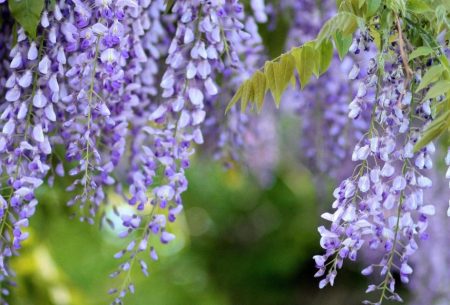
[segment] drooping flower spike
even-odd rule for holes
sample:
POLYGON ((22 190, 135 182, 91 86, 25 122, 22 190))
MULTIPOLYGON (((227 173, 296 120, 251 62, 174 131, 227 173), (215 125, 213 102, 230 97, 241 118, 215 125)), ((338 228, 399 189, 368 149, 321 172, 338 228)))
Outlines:
POLYGON ((358 253, 363 246, 375 251, 380 251, 380 262, 371 264, 361 272, 366 276, 376 272, 381 279, 379 284, 369 286, 368 292, 379 291, 379 301, 373 302, 366 301, 367 304, 380 304, 385 300, 402 300, 395 291, 396 283, 394 273, 399 272, 402 283, 408 283, 413 270, 409 262, 410 256, 417 252, 419 240, 428 239, 426 231, 429 216, 435 213, 435 206, 424 197, 424 190, 433 186, 426 172, 433 167, 432 154, 436 151, 433 142, 414 154, 413 148, 420 134, 422 121, 431 119, 427 106, 428 101, 421 102, 423 94, 412 94, 409 90, 410 81, 404 73, 400 53, 391 61, 383 67, 376 66, 376 57, 370 60, 366 76, 362 79, 364 95, 359 93, 350 105, 349 117, 356 118, 364 109, 373 108, 371 122, 368 133, 355 147, 352 158, 358 164, 352 176, 344 180, 334 192, 333 213, 326 213, 321 216, 332 223, 330 228, 320 227, 321 245, 326 254, 314 257, 318 270, 316 277, 326 276, 320 283, 320 288, 328 284, 333 285, 337 272, 342 266, 345 259, 356 260, 358 253), (368 95, 368 91, 374 91, 373 100, 372 95, 368 95))

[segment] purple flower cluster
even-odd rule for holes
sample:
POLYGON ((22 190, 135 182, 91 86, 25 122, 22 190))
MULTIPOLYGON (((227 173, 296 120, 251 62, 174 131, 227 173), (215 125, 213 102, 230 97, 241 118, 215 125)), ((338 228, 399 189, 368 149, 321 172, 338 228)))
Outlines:
MULTIPOLYGON (((0 211, 1 220, 0 267, 3 279, 9 275, 7 259, 14 254, 28 234, 24 229, 37 204, 34 191, 46 180, 51 186, 57 175, 74 177, 68 189, 74 196, 67 204, 76 206, 80 220, 93 223, 107 201, 108 188, 115 187, 134 209, 120 215, 125 231, 120 233, 120 238, 133 234, 132 242, 115 256, 125 260, 112 277, 127 274, 121 289, 112 290, 120 304, 125 294, 134 290, 128 275, 138 254, 148 250, 154 260, 158 256, 148 239, 155 235, 164 245, 176 237, 166 229, 167 223, 173 222, 182 210, 181 194, 188 188, 184 170, 190 166, 190 157, 194 152, 194 145, 204 143, 202 128, 208 120, 220 128, 217 117, 222 116, 227 94, 218 99, 220 76, 233 79, 222 87, 230 93, 262 63, 262 48, 255 21, 244 16, 243 6, 235 0, 211 1, 184 0, 176 1, 170 14, 165 14, 166 6, 164 0, 62 0, 45 8, 38 29, 37 41, 30 41, 21 27, 18 32, 17 43, 13 46, 10 23, 2 23, 1 43, 9 47, 1 50, 1 89, 6 101, 1 107, 0 170, 3 175, 0 211), (53 148, 58 145, 65 148, 63 157, 53 148), (139 238, 133 233, 142 227, 144 232, 139 238), (129 184, 129 189, 122 186, 123 179, 129 184), (162 65, 167 67, 164 73, 159 72, 162 65)), ((239 127, 235 130, 226 123, 222 133, 237 133, 245 130, 246 115, 234 110, 230 120, 237 118, 239 127)), ((265 21, 264 3, 255 0, 252 6, 259 21, 265 21)), ((141 270, 147 275, 147 264, 139 258, 141 270)), ((7 7, 1 7, 5 20, 10 18, 7 7)))
MULTIPOLYGON (((57 128, 57 118, 55 105, 59 100, 58 79, 61 65, 57 61, 53 66, 44 49, 57 42, 55 33, 58 29, 58 24, 50 24, 50 20, 62 18, 61 12, 56 10, 51 14, 44 13, 41 20, 42 36, 38 42, 30 42, 22 28, 18 30, 17 41, 13 47, 12 37, 4 42, 9 48, 9 53, 3 55, 7 61, 2 66, 2 84, 5 101, 1 106, 0 122, 1 126, 0 143, 0 165, 2 193, 0 197, 0 237, 0 271, 3 283, 12 274, 8 267, 8 261, 11 256, 16 255, 22 243, 29 235, 26 229, 38 203, 35 197, 35 191, 43 182, 50 168, 49 163, 49 158, 52 152, 51 138, 53 133, 57 128)), ((6 31, 5 35, 11 36, 10 32, 6 31)))
MULTIPOLYGON (((115 258, 122 258, 123 262, 112 277, 116 277, 123 274, 125 279, 121 288, 110 291, 118 294, 115 303, 120 304, 124 296, 133 290, 128 276, 135 261, 138 260, 142 273, 148 274, 147 264, 137 256, 145 251, 149 251, 152 258, 156 260, 158 256, 149 239, 156 237, 163 244, 168 243, 176 237, 166 228, 168 224, 175 221, 177 216, 183 209, 181 195, 187 188, 187 180, 184 172, 190 165, 190 158, 194 151, 194 145, 204 144, 203 128, 206 119, 220 114, 211 111, 211 106, 219 101, 217 97, 219 90, 216 80, 220 75, 228 76, 238 72, 241 65, 241 43, 253 37, 246 30, 242 5, 234 0, 225 1, 176 1, 172 10, 176 22, 176 28, 156 24, 156 35, 145 37, 143 47, 150 55, 151 61, 144 66, 144 71, 150 80, 150 89, 140 93, 149 96, 160 94, 160 102, 141 105, 134 110, 138 123, 132 123, 133 140, 132 145, 131 170, 128 176, 129 188, 129 204, 136 207, 137 212, 122 216, 123 224, 126 229, 120 236, 124 237, 133 234, 133 240, 128 246, 117 254, 115 258), (169 42, 166 62, 167 68, 162 75, 159 88, 153 87, 157 71, 153 70, 160 55, 158 45, 166 46, 165 33, 173 33, 173 39, 169 42), (137 237, 133 233, 143 226, 143 232, 137 237), (138 116, 147 113, 146 118, 138 116)), ((162 5, 150 9, 150 20, 159 23, 162 5)))
MULTIPOLYGON (((70 1, 58 1, 53 9, 43 12, 37 42, 30 41, 21 27, 17 36, 17 44, 12 47, 11 29, 4 25, 3 43, 10 46, 10 52, 0 54, 8 62, 1 65, 2 88, 6 101, 1 107, 1 129, 0 144, 2 181, 1 214, 1 245, 0 266, 3 277, 8 275, 7 258, 14 254, 28 234, 23 228, 28 227, 28 218, 34 213, 37 202, 33 193, 43 182, 48 173, 50 185, 57 176, 71 175, 75 179, 67 189, 76 193, 68 205, 78 204, 82 221, 94 222, 99 209, 106 199, 106 186, 115 185, 140 212, 149 207, 152 211, 138 245, 129 244, 126 252, 145 251, 150 234, 158 235, 161 242, 166 244, 175 236, 165 230, 166 221, 173 221, 182 209, 181 194, 188 187, 184 172, 189 166, 194 144, 204 143, 201 127, 206 115, 205 103, 213 100, 219 90, 215 80, 218 75, 230 73, 240 65, 240 43, 252 37, 244 30, 242 5, 235 1, 176 1, 172 15, 162 16, 165 6, 163 1, 90 1, 74 0, 70 1), (130 190, 123 190, 115 176, 124 155, 130 156, 131 166, 127 173, 130 190), (61 144, 65 146, 65 157, 56 161, 57 166, 49 173, 53 158, 60 158, 52 147, 61 144), (157 70, 165 55, 167 68, 161 79, 157 70), (126 155, 127 137, 131 132, 130 153, 126 155), (74 166, 66 169, 63 161, 73 162, 74 166), (163 103, 154 101, 159 96, 163 103)), ((124 226, 128 228, 121 236, 135 231, 141 224, 141 216, 135 215, 121 215, 124 226)), ((128 261, 121 265, 121 271, 127 271, 128 261)), ((117 302, 121 302, 124 293, 120 290, 117 302)), ((146 271, 145 262, 141 261, 142 271, 146 271)), ((151 248, 152 257, 156 257, 155 249, 151 248)))
POLYGON ((69 170, 69 175, 78 177, 68 189, 78 191, 69 204, 80 203, 79 208, 83 211, 80 219, 92 223, 99 207, 105 198, 104 186, 115 184, 112 173, 119 163, 125 150, 129 121, 133 119, 133 107, 139 104, 138 92, 141 66, 147 59, 139 37, 144 34, 142 17, 148 3, 139 5, 134 1, 100 1, 93 6, 89 1, 73 1, 74 7, 68 10, 67 20, 62 25, 63 40, 62 44, 69 67, 64 75, 69 79, 60 109, 65 118, 62 140, 66 148, 66 160, 75 161, 77 165, 69 170))
MULTIPOLYGON (((355 260, 358 252, 363 246, 375 251, 382 251, 379 263, 370 265, 361 272, 366 276, 378 270, 381 280, 380 285, 369 285, 368 292, 378 290, 381 296, 377 302, 368 304, 380 304, 386 299, 401 300, 395 292, 396 283, 393 272, 399 272, 402 283, 407 283, 413 270, 409 261, 410 257, 418 248, 418 241, 427 239, 428 235, 425 231, 428 224, 428 216, 435 213, 434 205, 424 200, 424 190, 431 187, 432 183, 426 172, 433 164, 431 157, 435 150, 432 142, 415 154, 413 148, 419 137, 423 122, 430 119, 429 101, 421 102, 421 94, 413 94, 408 90, 409 80, 404 74, 399 54, 394 61, 386 63, 384 67, 378 67, 377 58, 369 60, 366 75, 361 79, 355 99, 350 103, 349 118, 356 118, 364 111, 371 110, 372 116, 369 131, 356 145, 351 159, 358 164, 352 176, 342 181, 334 192, 333 213, 326 213, 321 216, 332 224, 329 228, 320 227, 321 245, 326 254, 314 256, 318 270, 316 277, 326 276, 320 283, 320 288, 328 284, 333 285, 338 270, 342 267, 344 259, 355 260)), ((355 41, 353 49, 355 53, 359 52, 359 46, 370 43, 363 35, 355 41)), ((359 78, 359 70, 355 77, 359 78)))
MULTIPOLYGON (((169 226, 183 209, 182 194, 189 185, 184 171, 189 168, 196 146, 208 141, 216 158, 232 162, 244 159, 265 182, 278 157, 276 131, 271 108, 261 121, 234 108, 224 117, 225 106, 238 87, 264 64, 264 50, 257 23, 269 21, 265 0, 250 0, 253 17, 245 17, 244 6, 237 0, 176 0, 168 13, 165 0, 67 0, 47 1, 37 30, 37 40, 30 40, 21 26, 13 36, 13 20, 5 1, 0 0, 0 45, 0 93, 5 98, 0 108, 0 283, 9 281, 12 273, 8 266, 9 258, 17 254, 28 234, 26 229, 38 203, 35 190, 44 183, 52 185, 57 176, 70 176, 72 182, 67 189, 74 195, 67 205, 74 206, 81 221, 92 223, 106 210, 108 192, 113 188, 130 204, 126 213, 114 209, 122 224, 121 238, 130 237, 128 245, 114 256, 122 261, 111 277, 123 277, 122 286, 111 290, 115 304, 122 304, 125 294, 135 292, 130 274, 137 265, 145 276, 149 274, 144 252, 157 261, 156 240, 165 245, 175 238, 169 226)), ((418 250, 418 241, 427 239, 428 216, 435 213, 434 206, 426 202, 424 194, 432 185, 428 171, 433 165, 434 143, 429 144, 416 153, 413 149, 426 125, 432 121, 431 100, 423 100, 425 92, 413 93, 421 77, 419 68, 411 80, 395 42, 375 58, 370 33, 360 32, 350 48, 352 55, 341 64, 334 58, 329 72, 319 82, 314 81, 301 93, 289 91, 287 99, 294 103, 302 119, 302 154, 313 172, 326 173, 336 179, 346 176, 334 192, 333 212, 321 215, 332 225, 319 227, 324 254, 315 256, 321 288, 333 282, 346 257, 354 261, 362 247, 380 252, 379 263, 370 265, 362 271, 366 275, 377 272, 381 278, 379 285, 370 285, 368 291, 380 290, 379 305, 386 299, 401 300, 395 291, 395 273, 399 274, 402 282, 408 282, 413 271, 412 254, 418 250)), ((314 1, 283 0, 280 7, 294 14, 287 47, 296 46, 314 38, 322 25, 335 11, 333 1, 322 1, 319 9, 314 1)), ((448 167, 446 178, 450 179, 450 149, 444 161, 448 167)), ((2 295, 9 292, 0 288, 2 295)))

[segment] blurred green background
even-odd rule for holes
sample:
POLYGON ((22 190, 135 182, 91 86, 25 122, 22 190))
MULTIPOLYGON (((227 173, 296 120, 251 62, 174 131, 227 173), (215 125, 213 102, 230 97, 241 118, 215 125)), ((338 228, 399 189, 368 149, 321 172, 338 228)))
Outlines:
MULTIPOLYGON (((273 183, 268 188, 262 188, 254 177, 237 168, 225 171, 220 164, 205 161, 201 158, 195 161, 189 172, 190 186, 184 197, 185 211, 172 228, 178 236, 171 244, 159 247, 160 260, 149 265, 150 277, 145 278, 137 270, 133 275, 136 281, 136 294, 127 298, 127 304, 134 305, 158 304, 165 305, 236 305, 343 304, 347 305, 360 304, 367 284, 365 279, 359 275, 359 265, 348 263, 339 276, 335 287, 319 290, 317 286, 319 280, 312 278, 315 271, 312 256, 320 252, 317 229, 320 213, 313 182, 305 169, 295 167, 293 162, 282 162, 274 177, 273 183)), ((126 245, 126 241, 117 241, 110 229, 89 225, 70 218, 70 210, 65 207, 66 194, 58 183, 53 189, 43 187, 39 189, 40 206, 31 223, 31 237, 27 242, 21 256, 13 260, 13 267, 18 274, 18 285, 11 297, 11 304, 18 305, 76 305, 109 304, 111 300, 106 291, 116 283, 107 276, 119 265, 111 256, 126 245)), ((109 200, 120 205, 120 198, 112 196, 109 200)))

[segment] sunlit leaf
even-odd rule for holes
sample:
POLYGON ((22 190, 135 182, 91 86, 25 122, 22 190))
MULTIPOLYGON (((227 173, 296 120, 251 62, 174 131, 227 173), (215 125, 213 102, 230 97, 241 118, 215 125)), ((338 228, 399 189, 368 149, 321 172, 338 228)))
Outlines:
POLYGON ((429 55, 433 53, 433 49, 427 46, 421 46, 413 51, 409 56, 409 60, 412 60, 416 58, 421 56, 425 56, 429 55))
POLYGON ((250 78, 249 80, 245 81, 243 87, 242 95, 241 100, 241 111, 244 112, 247 108, 248 103, 253 101, 254 93, 253 88, 252 81, 250 78))
POLYGON ((369 17, 374 15, 378 10, 381 4, 381 0, 369 0, 371 1, 367 1, 367 14, 369 17))
POLYGON ((266 79, 265 75, 261 72, 257 71, 254 75, 252 79, 252 84, 254 92, 254 100, 256 104, 258 111, 261 111, 267 89, 266 83, 266 79))
POLYGON ((422 14, 427 12, 431 12, 433 11, 427 3, 428 2, 426 2, 422 0, 409 0, 406 2, 406 6, 407 10, 417 14, 422 14))
POLYGON ((290 54, 284 54, 280 59, 280 61, 272 64, 272 68, 268 71, 272 73, 273 78, 270 82, 272 83, 269 87, 272 85, 271 91, 275 101, 277 107, 280 105, 281 97, 283 93, 287 87, 291 79, 294 72, 295 66, 295 62, 293 56, 290 54))
POLYGON ((331 63, 333 56, 333 46, 331 42, 329 41, 324 41, 320 47, 320 51, 319 53, 320 57, 319 64, 319 75, 320 75, 327 71, 331 63))
POLYGON ((349 35, 353 34, 356 29, 358 24, 357 19, 358 17, 351 13, 347 12, 340 12, 332 18, 327 21, 322 28, 317 37, 317 44, 320 45, 325 39, 329 39, 337 32, 341 32, 345 35, 349 35))
POLYGON ((301 88, 305 87, 309 81, 312 75, 314 67, 314 62, 313 58, 315 51, 311 46, 306 45, 301 48, 297 48, 292 51, 292 55, 295 59, 295 64, 300 80, 301 88))
POLYGON ((335 46, 338 52, 339 58, 342 60, 344 58, 348 51, 352 43, 352 35, 345 35, 340 32, 336 32, 338 33, 335 33, 333 39, 334 37, 335 46))
POLYGON ((234 95, 232 99, 228 105, 225 111, 225 113, 228 113, 231 108, 241 99, 243 90, 243 86, 240 86, 237 91, 234 95))

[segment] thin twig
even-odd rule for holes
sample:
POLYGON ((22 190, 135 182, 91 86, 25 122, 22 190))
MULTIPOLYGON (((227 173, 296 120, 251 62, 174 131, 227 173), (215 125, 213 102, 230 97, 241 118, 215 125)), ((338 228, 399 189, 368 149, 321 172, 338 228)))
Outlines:
POLYGON ((396 16, 396 20, 398 32, 398 39, 400 55, 402 60, 403 67, 405 71, 406 76, 405 89, 409 84, 412 79, 413 76, 413 72, 408 63, 408 56, 405 52, 405 46, 402 31, 401 24, 399 19, 397 15, 396 16))

